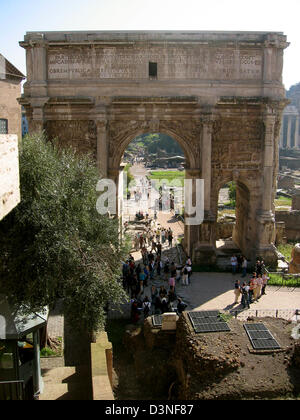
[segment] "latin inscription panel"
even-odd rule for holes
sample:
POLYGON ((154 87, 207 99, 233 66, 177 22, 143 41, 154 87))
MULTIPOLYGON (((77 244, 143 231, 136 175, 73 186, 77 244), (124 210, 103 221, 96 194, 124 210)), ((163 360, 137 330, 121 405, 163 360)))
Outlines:
POLYGON ((157 62, 158 80, 177 79, 202 79, 231 80, 248 79, 260 80, 262 76, 262 51, 258 49, 243 50, 236 48, 229 48, 219 49, 214 47, 198 46, 194 47, 189 45, 185 47, 174 47, 176 46, 133 48, 128 47, 102 48, 89 47, 78 49, 49 49, 48 56, 48 76, 49 80, 59 79, 148 79, 149 62, 157 62))

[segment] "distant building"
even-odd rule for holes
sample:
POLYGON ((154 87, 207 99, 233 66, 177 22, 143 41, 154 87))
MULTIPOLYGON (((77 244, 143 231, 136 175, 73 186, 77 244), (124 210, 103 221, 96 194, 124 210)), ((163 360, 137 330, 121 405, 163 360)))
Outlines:
POLYGON ((17 100, 21 95, 21 83, 25 76, 0 53, 0 134, 17 134, 19 141, 22 135, 21 118, 21 108, 17 100))
POLYGON ((300 138, 299 131, 300 123, 299 125, 300 115, 299 110, 293 105, 288 105, 285 109, 283 113, 282 125, 281 129, 280 140, 280 149, 300 149, 300 138))
POLYGON ((286 97, 290 100, 290 104, 286 107, 283 113, 281 132, 279 145, 280 149, 285 150, 300 150, 300 131, 299 133, 300 125, 299 121, 300 119, 300 82, 290 87, 290 89, 286 92, 286 97))

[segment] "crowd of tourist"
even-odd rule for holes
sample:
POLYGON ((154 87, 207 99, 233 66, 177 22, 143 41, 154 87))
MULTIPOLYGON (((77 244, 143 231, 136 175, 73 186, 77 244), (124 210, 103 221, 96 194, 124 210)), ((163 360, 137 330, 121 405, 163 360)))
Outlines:
POLYGON ((136 323, 140 318, 142 314, 145 319, 148 315, 161 314, 168 312, 176 312, 180 314, 187 306, 177 294, 177 287, 179 284, 187 286, 190 284, 192 272, 192 262, 189 256, 184 265, 175 264, 174 260, 170 262, 168 257, 162 258, 161 249, 156 249, 153 253, 153 247, 148 251, 144 244, 142 251, 143 262, 135 262, 134 258, 131 254, 128 260, 123 263, 123 287, 131 298, 131 314, 132 322, 136 323), (163 284, 158 287, 153 284, 153 280, 160 280, 163 284), (149 290, 148 295, 145 289, 149 290))
POLYGON ((135 251, 141 250, 143 256, 145 253, 146 255, 147 247, 151 247, 151 252, 157 252, 161 255, 162 248, 165 246, 169 246, 170 249, 173 245, 174 236, 171 228, 167 229, 159 226, 154 227, 149 223, 145 231, 137 233, 134 238, 134 247, 135 251))
MULTIPOLYGON (((250 308, 250 304, 258 302, 261 297, 266 294, 266 287, 269 279, 265 268, 263 260, 257 258, 255 269, 250 278, 248 282, 244 280, 242 283, 238 280, 235 281, 234 288, 235 299, 234 304, 239 304, 239 300, 241 296, 241 305, 245 308, 250 308)), ((241 268, 242 272, 242 277, 246 277, 247 273, 247 264, 243 261, 247 260, 243 255, 239 261, 235 255, 231 259, 232 269, 232 273, 234 274, 238 273, 241 268)))

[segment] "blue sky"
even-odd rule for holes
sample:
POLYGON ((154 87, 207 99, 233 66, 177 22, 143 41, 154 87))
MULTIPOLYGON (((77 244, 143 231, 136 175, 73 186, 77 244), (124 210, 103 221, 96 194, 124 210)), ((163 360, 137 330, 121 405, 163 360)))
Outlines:
POLYGON ((286 34, 291 45, 285 52, 283 76, 283 81, 287 89, 292 85, 300 82, 300 0, 149 0, 24 0, 0 0, 0 52, 21 71, 26 75, 25 52, 18 44, 24 37, 26 31, 103 30, 209 30, 227 31, 278 31, 286 34))

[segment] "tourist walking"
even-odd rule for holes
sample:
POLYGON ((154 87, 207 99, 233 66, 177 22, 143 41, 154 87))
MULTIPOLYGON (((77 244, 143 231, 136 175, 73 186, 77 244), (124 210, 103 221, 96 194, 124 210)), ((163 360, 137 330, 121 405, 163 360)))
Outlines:
POLYGON ((168 240, 170 249, 172 247, 173 237, 173 233, 170 227, 168 233, 168 240))
POLYGON ((239 280, 236 280, 234 286, 234 291, 235 299, 234 304, 238 304, 240 302, 238 302, 241 292, 240 288, 240 284, 239 280))
POLYGON ((253 303, 254 294, 254 290, 256 286, 256 273, 253 273, 253 274, 250 280, 249 285, 249 302, 252 303, 253 303))
POLYGON ((255 276, 254 274, 252 279, 253 285, 253 302, 257 302, 258 298, 258 291, 259 291, 258 287, 258 283, 256 274, 255 272, 255 276))
POLYGON ((177 265, 176 268, 176 281, 180 283, 181 279, 182 271, 183 267, 181 265, 177 265))
POLYGON ((266 293, 265 292, 269 277, 268 279, 268 277, 266 273, 264 273, 262 277, 262 282, 263 282, 262 286, 262 290, 261 295, 266 295, 266 293))
POLYGON ((247 307, 248 308, 250 308, 249 295, 249 285, 248 285, 244 282, 242 285, 241 290, 242 298, 241 303, 244 309, 247 307))
POLYGON ((263 283, 262 276, 260 273, 257 278, 257 298, 258 300, 261 296, 261 294, 263 283))
POLYGON ((144 315, 145 320, 148 316, 149 316, 151 308, 151 302, 149 300, 148 296, 146 296, 143 301, 143 306, 142 304, 144 315))
POLYGON ((188 305, 184 303, 181 298, 176 299, 178 300, 177 309, 177 314, 180 315, 181 315, 184 310, 185 310, 187 306, 188 305))
POLYGON ((168 281, 169 274, 170 272, 169 263, 167 260, 164 264, 164 273, 165 281, 168 281))
POLYGON ((248 262, 246 257, 244 256, 243 255, 242 264, 241 262, 242 272, 242 276, 243 278, 246 277, 247 273, 247 268, 248 262))
POLYGON ((161 232, 161 235, 162 245, 164 245, 166 240, 166 233, 164 227, 161 232))
POLYGON ((176 281, 174 276, 171 276, 169 279, 169 286, 174 288, 175 291, 175 283, 176 281))
POLYGON ((187 266, 185 266, 182 271, 182 285, 188 286, 188 273, 187 266))

